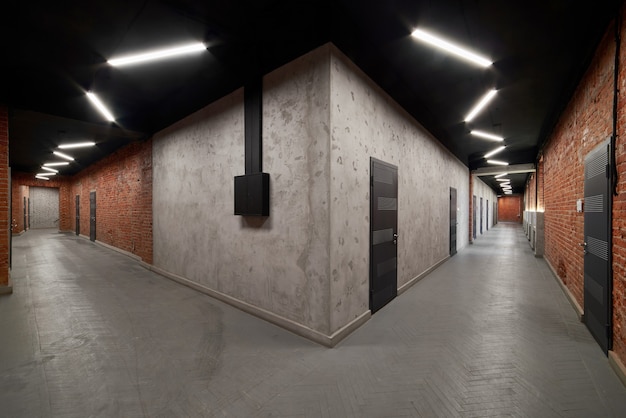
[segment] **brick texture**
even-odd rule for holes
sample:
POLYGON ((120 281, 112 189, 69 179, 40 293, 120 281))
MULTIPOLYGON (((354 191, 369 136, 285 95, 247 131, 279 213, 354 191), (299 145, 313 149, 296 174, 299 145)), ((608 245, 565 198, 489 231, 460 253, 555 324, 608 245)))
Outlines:
POLYGON ((502 196, 498 198, 498 222, 513 222, 520 223, 522 222, 523 206, 523 201, 521 195, 514 195, 510 196, 502 196))
POLYGON ((25 231, 23 211, 24 207, 23 198, 28 195, 28 187, 59 187, 59 229, 63 231, 76 231, 76 195, 80 196, 80 235, 89 235, 90 222, 89 211, 89 197, 91 191, 95 191, 97 208, 96 240, 136 255, 147 263, 152 264, 152 153, 151 140, 129 145, 71 177, 55 176, 49 181, 35 179, 32 174, 14 173, 12 191, 13 195, 14 233, 25 231))
POLYGON ((9 273, 9 215, 10 211, 9 204, 9 181, 8 177, 9 149, 8 109, 5 105, 0 105, 0 286, 4 286, 8 285, 9 273))
MULTIPOLYGON (((584 157, 612 134, 613 105, 614 58, 615 52, 614 29, 611 25, 600 43, 590 65, 553 130, 542 152, 538 174, 541 175, 539 189, 545 208, 545 257, 556 270, 559 277, 574 296, 580 305, 584 307, 584 261, 580 243, 584 242, 584 214, 576 212, 576 200, 584 197, 584 157)), ((618 127, 616 153, 617 167, 619 174, 618 195, 614 196, 612 233, 613 258, 613 350, 622 361, 626 361, 626 166, 626 152, 623 136, 626 131, 626 102, 624 94, 626 90, 626 48, 622 44, 620 60, 622 64, 618 80, 620 90, 618 109, 618 127)), ((625 40, 626 30, 621 35, 625 40)))

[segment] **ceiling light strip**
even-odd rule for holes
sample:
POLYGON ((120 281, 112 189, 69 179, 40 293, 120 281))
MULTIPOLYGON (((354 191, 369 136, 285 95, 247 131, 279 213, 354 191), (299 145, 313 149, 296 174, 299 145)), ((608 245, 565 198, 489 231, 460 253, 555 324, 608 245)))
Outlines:
POLYGON ((59 149, 69 149, 87 147, 95 146, 95 142, 80 142, 82 143, 63 144, 58 146, 59 149))
POLYGON ((91 92, 87 92, 86 94, 87 96, 94 105, 101 113, 106 119, 113 122, 115 119, 111 113, 104 105, 100 100, 95 94, 91 92))
POLYGON ((493 89, 481 98, 481 99, 470 112, 466 117, 465 122, 471 121, 479 112, 483 110, 490 101, 496 96, 497 90, 493 89))
POLYGON ((161 59, 206 50, 206 46, 202 43, 195 43, 186 45, 178 47, 158 50, 146 53, 112 59, 107 61, 111 66, 120 66, 133 64, 161 59))
POLYGON ((58 170, 44 166, 40 167, 44 170, 48 171, 49 172, 56 173, 60 172, 58 170))
POLYGON ((469 132, 471 133, 470 134, 486 139, 494 140, 495 141, 503 141, 504 139, 503 137, 482 131, 477 130, 473 130, 469 132))
POLYGON ((35 178, 37 179, 49 181, 50 179, 44 176, 38 175, 36 175, 35 178))
POLYGON ((43 166, 47 167, 60 166, 64 166, 69 165, 69 162, 52 162, 48 163, 44 163, 43 166))
POLYGON ((411 34, 413 37, 438 48, 453 54, 464 59, 484 67, 492 66, 492 61, 468 50, 443 39, 435 36, 421 29, 416 29, 411 34))
POLYGON ((70 161, 74 161, 74 158, 66 154, 62 153, 58 151, 53 151, 53 154, 57 156, 70 161))
POLYGON ((497 165, 508 166, 508 163, 506 162, 495 160, 487 160, 487 163, 490 164, 497 165))
POLYGON ((491 151, 484 155, 484 158, 488 158, 504 150, 505 148, 505 146, 501 146, 491 151))

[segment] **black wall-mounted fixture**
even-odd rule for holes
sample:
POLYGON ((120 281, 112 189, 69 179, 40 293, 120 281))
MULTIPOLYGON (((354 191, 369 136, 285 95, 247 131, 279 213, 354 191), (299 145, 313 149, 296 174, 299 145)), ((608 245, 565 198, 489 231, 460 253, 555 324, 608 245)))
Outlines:
POLYGON ((262 77, 258 77, 253 81, 247 83, 244 87, 245 156, 245 174, 241 176, 235 176, 234 181, 235 192, 234 197, 234 214, 246 216, 269 216, 269 173, 262 173, 262 77))

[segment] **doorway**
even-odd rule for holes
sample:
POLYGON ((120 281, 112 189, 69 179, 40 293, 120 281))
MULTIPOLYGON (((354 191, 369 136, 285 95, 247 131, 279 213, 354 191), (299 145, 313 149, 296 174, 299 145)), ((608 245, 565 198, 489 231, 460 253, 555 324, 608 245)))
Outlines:
POLYGON ((94 191, 90 192, 90 240, 95 242, 96 238, 96 193, 97 192, 94 191))
POLYGON ((452 256, 456 254, 457 250, 457 189, 450 187, 450 209, 449 207, 450 214, 450 241, 449 255, 452 256))
POLYGON ((371 158, 370 169, 370 253, 370 309, 372 313, 376 312, 397 296, 397 246, 398 236, 397 225, 398 195, 398 170, 396 166, 371 158))

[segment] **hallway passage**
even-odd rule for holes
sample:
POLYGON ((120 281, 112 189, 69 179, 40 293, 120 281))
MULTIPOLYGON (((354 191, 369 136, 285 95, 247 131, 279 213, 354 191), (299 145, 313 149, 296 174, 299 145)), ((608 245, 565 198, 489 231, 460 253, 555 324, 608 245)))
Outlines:
POLYGON ((503 224, 494 228, 375 314, 368 322, 333 349, 324 348, 149 271, 130 258, 72 235, 49 230, 30 231, 13 239, 13 295, 0 298, 0 417, 406 417, 626 417, 626 392, 601 351, 575 313, 543 260, 534 258, 520 226, 503 224))

